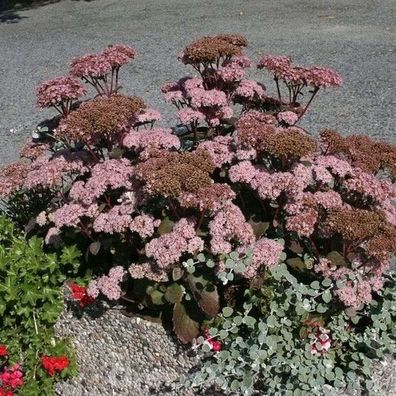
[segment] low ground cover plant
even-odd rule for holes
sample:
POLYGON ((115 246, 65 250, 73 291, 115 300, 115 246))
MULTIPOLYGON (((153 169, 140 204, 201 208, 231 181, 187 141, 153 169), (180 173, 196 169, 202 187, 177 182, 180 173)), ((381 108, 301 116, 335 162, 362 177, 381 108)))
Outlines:
POLYGON ((345 137, 328 128, 315 137, 298 125, 319 91, 341 85, 340 74, 326 67, 294 65, 289 57, 266 55, 256 65, 274 78, 273 96, 262 83, 248 78, 248 70, 254 63, 243 54, 248 40, 236 33, 198 39, 183 50, 178 59, 195 70, 196 75, 165 84, 161 89, 166 101, 176 107, 180 125, 175 129, 155 126, 161 115, 140 98, 120 93, 118 77, 122 66, 136 57, 134 49, 118 44, 97 55, 86 55, 71 62, 71 75, 46 82, 38 88, 38 105, 58 109, 57 127, 21 152, 25 160, 9 165, 0 171, 0 190, 11 217, 22 204, 33 220, 24 222, 29 232, 44 237, 49 249, 76 244, 85 254, 79 275, 90 274, 88 288, 72 290, 83 306, 96 297, 126 304, 130 308, 172 322, 173 329, 183 343, 192 343, 208 357, 199 374, 195 374, 185 382, 198 388, 215 383, 226 392, 302 395, 322 394, 326 389, 351 387, 371 391, 376 388, 370 379, 372 362, 394 349, 395 304, 394 297, 394 276, 388 271, 396 250, 396 147, 358 135, 345 137), (95 88, 96 97, 79 103, 86 91, 77 78, 95 88), (29 205, 38 196, 40 205, 29 205))

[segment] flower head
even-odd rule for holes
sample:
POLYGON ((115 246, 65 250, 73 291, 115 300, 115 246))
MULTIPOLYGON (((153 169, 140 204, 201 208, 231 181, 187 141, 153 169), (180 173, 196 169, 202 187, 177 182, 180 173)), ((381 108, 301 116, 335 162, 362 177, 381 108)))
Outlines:
POLYGON ((85 94, 86 90, 82 84, 73 76, 65 76, 56 78, 46 81, 39 85, 37 89, 37 103, 38 107, 43 108, 62 105, 64 102, 76 100, 85 94))
POLYGON ((43 355, 41 359, 41 362, 43 367, 47 372, 50 376, 54 376, 56 373, 60 373, 61 372, 68 367, 70 363, 69 359, 65 355, 59 356, 49 356, 43 355))
POLYGON ((6 346, 2 344, 0 344, 0 357, 3 357, 8 356, 8 350, 6 346))
POLYGON ((113 68, 118 68, 127 63, 135 58, 136 54, 135 50, 128 46, 121 44, 120 44, 110 46, 103 51, 102 55, 105 60, 110 63, 113 68))
POLYGON ((23 380, 23 371, 22 373, 20 364, 14 364, 13 366, 9 367, 5 367, 3 372, 1 373, 0 374, 0 380, 2 384, 3 387, 7 388, 16 389, 22 386, 23 386, 24 381, 23 380))
POLYGON ((74 300, 78 302, 78 303, 81 308, 85 308, 86 306, 92 304, 90 303, 94 302, 94 298, 88 295, 87 292, 87 288, 83 286, 81 286, 75 283, 73 283, 69 285, 72 294, 71 295, 74 300))

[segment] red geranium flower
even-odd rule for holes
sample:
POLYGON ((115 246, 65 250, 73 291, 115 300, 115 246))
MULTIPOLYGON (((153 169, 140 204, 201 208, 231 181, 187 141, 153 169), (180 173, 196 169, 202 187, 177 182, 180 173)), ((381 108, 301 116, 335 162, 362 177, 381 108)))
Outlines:
POLYGON ((0 345, 0 357, 8 356, 8 350, 6 346, 1 344, 0 345))
POLYGON ((95 299, 87 294, 87 288, 83 286, 81 286, 75 283, 73 283, 69 285, 69 287, 72 293, 72 298, 78 302, 81 308, 83 308, 92 303, 95 299))
POLYGON ((4 388, 0 388, 0 396, 12 396, 14 395, 12 391, 7 390, 4 388))
POLYGON ((70 362, 68 358, 64 355, 60 356, 49 356, 43 355, 41 361, 42 361, 42 365, 46 371, 47 371, 50 376, 54 376, 58 371, 59 373, 69 366, 70 362))
POLYGON ((15 389, 21 387, 23 384, 23 374, 20 368, 21 368, 20 364, 14 364, 13 366, 9 368, 7 366, 4 370, 0 375, 0 379, 3 387, 15 389))

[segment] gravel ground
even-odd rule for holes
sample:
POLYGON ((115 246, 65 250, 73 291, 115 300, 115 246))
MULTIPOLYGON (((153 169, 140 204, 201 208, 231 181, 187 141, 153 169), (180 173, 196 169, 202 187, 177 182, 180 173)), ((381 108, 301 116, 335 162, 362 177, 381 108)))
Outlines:
POLYGON ((57 325, 57 333, 62 336, 71 336, 76 347, 80 373, 78 377, 68 381, 58 383, 56 395, 65 396, 145 396, 152 395, 189 396, 195 393, 177 390, 174 383, 182 373, 185 373, 197 363, 198 359, 190 348, 183 348, 180 343, 175 342, 174 337, 159 324, 143 320, 137 317, 128 317, 113 309, 101 313, 96 302, 96 308, 88 308, 81 319, 77 318, 71 311, 65 311, 57 325), (95 316, 94 320, 91 315, 95 316))
MULTIPOLYGON (((304 124, 313 132, 326 127, 334 127, 345 133, 362 132, 396 142, 396 137, 392 128, 396 118, 395 102, 396 60, 395 52, 396 32, 395 25, 396 2, 392 0, 276 0, 133 0, 108 0, 80 1, 64 0, 56 3, 22 11, 0 11, 0 164, 15 160, 19 147, 29 134, 29 130, 52 112, 40 112, 35 108, 34 89, 39 82, 66 73, 70 59, 90 51, 100 50, 108 44, 121 42, 135 46, 140 56, 122 72, 122 79, 126 92, 137 94, 162 111, 166 119, 171 118, 171 108, 162 101, 158 87, 166 81, 176 79, 191 71, 176 60, 177 54, 190 41, 203 35, 224 32, 239 32, 245 34, 251 42, 250 55, 257 60, 262 53, 291 54, 296 62, 327 65, 336 68, 343 76, 346 84, 341 88, 320 94, 304 124), (17 128, 15 133, 7 132, 12 128, 17 128)), ((265 82, 262 72, 259 77, 265 82)), ((274 89, 269 82, 268 88, 274 89)))

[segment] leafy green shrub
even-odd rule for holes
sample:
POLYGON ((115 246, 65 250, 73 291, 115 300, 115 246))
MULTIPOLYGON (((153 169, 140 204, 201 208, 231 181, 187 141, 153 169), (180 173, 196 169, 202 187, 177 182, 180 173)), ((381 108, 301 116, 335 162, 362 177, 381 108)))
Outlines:
MULTIPOLYGON (((63 309, 63 300, 61 287, 67 275, 73 274, 79 266, 80 252, 73 247, 64 247, 59 255, 43 251, 43 240, 36 237, 27 240, 15 230, 12 222, 3 216, 0 216, 0 344, 6 345, 8 352, 8 363, 22 363, 24 375, 24 386, 20 389, 20 394, 27 395, 52 394, 54 378, 48 375, 41 365, 41 359, 43 355, 67 355, 72 362, 73 351, 68 341, 59 339, 55 336, 53 327, 59 315, 63 309)), ((60 374, 64 377, 76 373, 76 367, 73 363, 60 374)))

